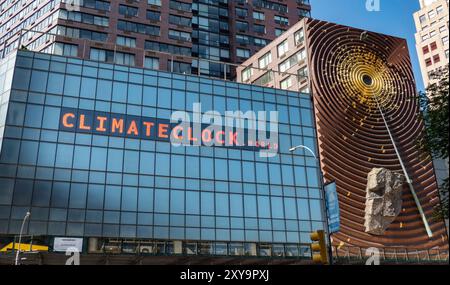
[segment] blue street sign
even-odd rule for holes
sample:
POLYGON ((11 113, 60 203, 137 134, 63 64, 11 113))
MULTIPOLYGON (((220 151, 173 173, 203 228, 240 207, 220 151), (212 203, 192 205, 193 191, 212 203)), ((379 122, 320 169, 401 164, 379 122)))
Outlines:
POLYGON ((338 198, 336 188, 336 182, 331 182, 331 183, 324 185, 324 186, 326 205, 328 215, 329 233, 339 232, 340 228, 340 218, 338 198))

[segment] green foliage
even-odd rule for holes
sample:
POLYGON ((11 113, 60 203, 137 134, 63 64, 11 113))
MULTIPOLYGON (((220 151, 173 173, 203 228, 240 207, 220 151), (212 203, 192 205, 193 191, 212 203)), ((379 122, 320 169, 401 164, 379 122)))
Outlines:
MULTIPOLYGON (((449 137, 449 69, 448 65, 443 69, 432 74, 432 77, 436 79, 435 83, 429 85, 426 92, 419 94, 419 101, 421 109, 421 116, 426 126, 424 137, 419 140, 419 145, 423 153, 431 154, 434 159, 448 159, 449 137)), ((448 218, 448 200, 449 180, 448 178, 440 185, 441 201, 441 205, 435 210, 435 216, 448 218)))
POLYGON ((434 214, 434 218, 438 219, 443 218, 449 218, 449 179, 448 176, 440 186, 441 201, 440 205, 436 208, 434 214))

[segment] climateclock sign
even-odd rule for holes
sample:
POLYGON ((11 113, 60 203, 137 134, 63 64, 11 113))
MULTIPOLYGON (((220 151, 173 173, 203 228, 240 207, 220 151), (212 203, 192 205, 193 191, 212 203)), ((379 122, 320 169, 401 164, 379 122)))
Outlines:
POLYGON ((60 130, 75 132, 141 139, 164 141, 185 145, 219 146, 226 147, 235 147, 250 150, 263 150, 276 152, 278 148, 278 141, 270 140, 270 138, 277 135, 266 131, 265 135, 270 134, 268 139, 259 139, 259 132, 257 140, 255 134, 251 134, 257 130, 250 130, 243 128, 229 127, 218 125, 216 119, 213 125, 209 125, 204 123, 198 124, 186 122, 185 118, 178 116, 176 122, 170 120, 157 118, 143 117, 78 109, 73 109, 63 108, 61 112, 59 126, 60 130), (196 125, 200 126, 196 129, 196 125))

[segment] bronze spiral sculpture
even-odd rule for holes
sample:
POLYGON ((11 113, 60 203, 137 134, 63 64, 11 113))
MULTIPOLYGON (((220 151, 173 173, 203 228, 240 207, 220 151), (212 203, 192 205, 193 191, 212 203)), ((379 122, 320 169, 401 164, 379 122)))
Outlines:
POLYGON ((424 126, 418 116, 419 107, 417 102, 415 84, 406 41, 398 38, 364 31, 318 20, 309 20, 307 24, 307 43, 309 52, 309 65, 311 72, 311 89, 314 99, 322 170, 327 181, 336 181, 341 211, 341 231, 333 235, 333 246, 386 247, 402 247, 418 249, 428 249, 437 247, 448 250, 448 239, 443 221, 433 219, 433 208, 439 202, 438 189, 431 158, 419 151, 417 140, 422 134, 424 126), (364 219, 367 176, 371 169, 382 167, 401 173, 402 169, 382 117, 380 108, 384 114, 400 154, 433 234, 431 239, 427 234, 412 195, 405 184, 402 196, 402 211, 382 236, 375 236, 365 232, 364 219), (377 99, 380 105, 378 109, 377 99))

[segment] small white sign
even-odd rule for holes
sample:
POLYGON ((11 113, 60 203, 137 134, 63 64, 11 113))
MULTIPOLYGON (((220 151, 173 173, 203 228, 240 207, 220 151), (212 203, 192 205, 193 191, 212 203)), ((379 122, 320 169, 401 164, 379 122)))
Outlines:
POLYGON ((80 252, 82 252, 83 243, 83 239, 81 238, 73 238, 55 237, 54 242, 53 250, 59 252, 65 252, 69 249, 76 249, 80 252))

